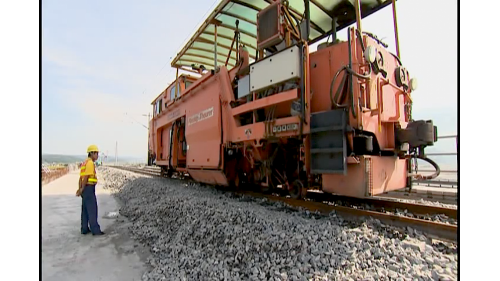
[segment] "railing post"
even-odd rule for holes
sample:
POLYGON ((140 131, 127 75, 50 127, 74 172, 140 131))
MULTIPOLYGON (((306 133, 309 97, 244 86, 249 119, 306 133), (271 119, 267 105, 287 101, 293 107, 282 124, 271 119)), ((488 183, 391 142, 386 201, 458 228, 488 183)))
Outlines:
MULTIPOLYGON (((444 187, 449 186, 458 188, 458 179, 454 181, 447 179, 435 179, 430 181, 420 180, 415 180, 414 183, 418 185, 428 186, 430 187, 432 185, 438 187, 444 187)), ((458 165, 458 135, 444 135, 437 138, 440 139, 450 139, 455 138, 456 152, 444 152, 426 153, 426 155, 431 156, 456 156, 456 164, 458 165)), ((457 169, 453 170, 446 170, 441 169, 441 174, 445 173, 449 173, 458 174, 458 167, 457 165, 457 169)), ((422 172, 433 172, 433 170, 418 170, 418 167, 415 171, 415 173, 422 172)))

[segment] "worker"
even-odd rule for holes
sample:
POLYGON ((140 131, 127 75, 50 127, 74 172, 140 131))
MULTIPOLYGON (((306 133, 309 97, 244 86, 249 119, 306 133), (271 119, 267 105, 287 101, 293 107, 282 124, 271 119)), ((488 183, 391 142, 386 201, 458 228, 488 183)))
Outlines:
POLYGON ((94 163, 98 158, 99 151, 97 145, 90 145, 87 150, 88 157, 81 166, 80 173, 79 186, 76 195, 82 197, 81 224, 81 233, 85 235, 91 232, 94 235, 101 235, 105 234, 101 230, 97 220, 98 216, 98 212, 97 201, 95 193, 95 187, 97 183, 96 171, 94 163))

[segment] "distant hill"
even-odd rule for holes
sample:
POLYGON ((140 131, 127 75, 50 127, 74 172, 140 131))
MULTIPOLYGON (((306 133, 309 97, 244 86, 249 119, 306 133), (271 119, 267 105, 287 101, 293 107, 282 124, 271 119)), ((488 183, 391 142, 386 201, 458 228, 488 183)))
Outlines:
MULTIPOLYGON (((87 156, 85 155, 69 155, 49 154, 42 154, 42 163, 53 163, 68 164, 72 163, 81 162, 85 160, 87 156)), ((146 162, 146 160, 145 159, 130 157, 118 157, 118 162, 123 163, 137 163, 146 162)), ((115 157, 113 156, 108 156, 107 161, 108 162, 110 163, 115 161, 115 157)))
POLYGON ((85 161, 86 157, 87 156, 81 155, 83 156, 66 155, 48 154, 42 154, 42 162, 51 163, 59 163, 66 164, 85 161))

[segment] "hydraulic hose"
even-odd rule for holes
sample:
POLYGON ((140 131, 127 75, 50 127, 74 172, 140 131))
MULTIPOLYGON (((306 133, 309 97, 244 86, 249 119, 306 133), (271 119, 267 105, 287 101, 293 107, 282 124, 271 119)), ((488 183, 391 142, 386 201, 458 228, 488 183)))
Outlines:
MULTIPOLYGON (((303 138, 303 128, 305 120, 305 89, 306 91, 305 82, 305 72, 306 70, 304 66, 304 61, 302 61, 300 69, 300 93, 301 97, 300 98, 300 108, 301 108, 299 128, 299 139, 302 140, 303 138)), ((301 45, 299 53, 301 60, 304 60, 304 45, 301 45)))
POLYGON ((432 165, 435 169, 435 172, 431 175, 427 176, 419 175, 421 174, 413 175, 416 179, 425 180, 431 180, 437 178, 440 174, 440 167, 432 160, 426 157, 416 156, 415 158, 423 160, 427 162, 432 165))
MULTIPOLYGON (((352 72, 349 80, 350 84, 349 89, 349 95, 351 111, 353 117, 356 118, 357 118, 356 109, 354 105, 354 86, 352 76, 352 72)), ((352 68, 352 49, 351 51, 352 46, 351 33, 348 29, 348 53, 349 63, 348 68, 352 68)))
POLYGON ((369 67, 370 71, 367 75, 360 74, 351 69, 352 68, 346 67, 346 70, 351 74, 359 78, 360 79, 370 79, 371 71, 371 67, 370 69, 369 67))
POLYGON ((337 103, 338 97, 338 95, 340 91, 343 87, 345 83, 346 78, 345 74, 337 90, 335 97, 333 97, 333 89, 335 82, 338 77, 339 74, 347 68, 345 67, 343 67, 337 71, 332 80, 330 87, 330 96, 332 107, 338 108, 342 108, 348 106, 346 105, 342 105, 337 103))
MULTIPOLYGON (((344 89, 345 85, 348 80, 348 75, 346 74, 344 74, 338 88, 337 89, 334 99, 335 103, 340 102, 340 103, 345 100, 346 92, 341 91, 344 89)), ((347 106, 348 105, 343 105, 343 107, 347 106)), ((337 106, 341 104, 335 104, 337 106)))
POLYGON ((332 106, 338 108, 346 107, 348 105, 343 105, 337 104, 339 94, 341 90, 345 84, 346 76, 344 76, 337 90, 335 97, 333 97, 333 89, 335 82, 338 77, 339 74, 344 70, 360 79, 370 79, 371 71, 371 67, 370 69, 370 73, 366 75, 364 75, 357 73, 353 70, 348 67, 349 66, 345 66, 340 69, 337 72, 332 80, 330 87, 330 95, 332 106))

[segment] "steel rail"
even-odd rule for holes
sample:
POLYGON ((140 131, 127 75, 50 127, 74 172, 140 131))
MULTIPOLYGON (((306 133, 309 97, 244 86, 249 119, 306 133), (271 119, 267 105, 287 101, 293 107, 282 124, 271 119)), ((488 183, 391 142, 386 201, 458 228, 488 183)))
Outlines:
POLYGON ((385 198, 376 197, 372 198, 356 198, 344 196, 328 194, 324 193, 316 192, 308 192, 308 198, 314 199, 318 199, 323 201, 326 199, 330 202, 334 202, 338 200, 349 203, 355 205, 366 204, 378 209, 382 209, 386 211, 394 211, 399 210, 403 211, 405 210, 409 213, 416 215, 438 215, 443 214, 448 217, 456 220, 458 218, 456 209, 447 208, 413 203, 403 202, 392 200, 385 198))
MULTIPOLYGON (((249 195, 255 198, 266 198, 272 201, 285 203, 293 207, 304 208, 312 212, 318 212, 322 214, 329 214, 333 211, 347 217, 358 220, 368 216, 378 220, 382 223, 404 228, 409 226, 420 231, 425 232, 428 236, 449 241, 457 241, 457 237, 458 229, 457 225, 449 224, 404 216, 385 213, 386 212, 358 209, 350 207, 326 204, 322 202, 292 199, 281 196, 277 196, 247 191, 239 191, 236 193, 249 195)), ((457 219, 457 210, 439 207, 387 200, 376 198, 358 199, 348 198, 350 200, 377 205, 389 209, 398 209, 407 210, 419 214, 443 214, 451 218, 457 219)), ((156 176, 160 177, 160 171, 154 171, 150 169, 139 169, 130 167, 116 166, 108 166, 108 167, 120 169, 141 174, 156 176)), ((341 198, 337 195, 336 198, 341 198)))
POLYGON ((456 242, 458 231, 457 225, 448 224, 404 216, 389 214, 381 212, 353 208, 349 207, 331 205, 313 201, 296 200, 290 198, 265 195, 256 193, 254 197, 264 197, 270 200, 283 202, 291 206, 301 208, 305 208, 313 212, 317 211, 323 214, 329 214, 333 211, 345 217, 348 217, 357 220, 363 220, 364 217, 371 217, 378 220, 382 223, 399 227, 405 228, 409 226, 420 231, 424 232, 431 237, 456 242))

